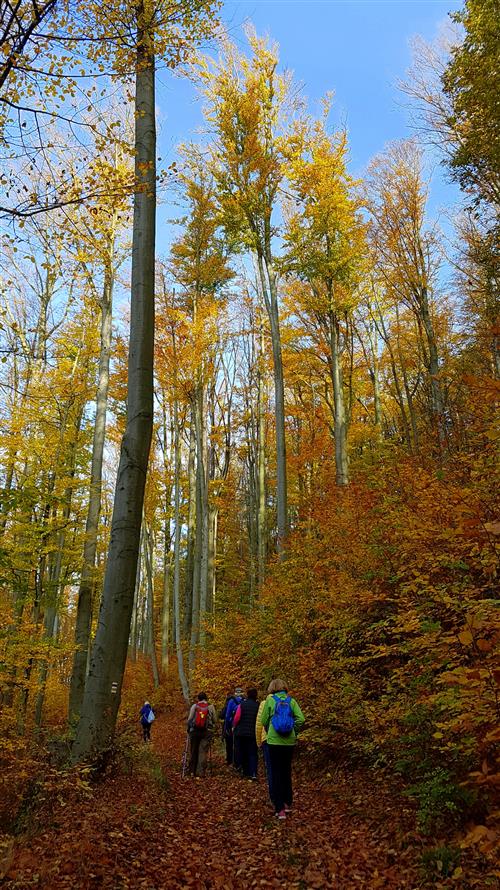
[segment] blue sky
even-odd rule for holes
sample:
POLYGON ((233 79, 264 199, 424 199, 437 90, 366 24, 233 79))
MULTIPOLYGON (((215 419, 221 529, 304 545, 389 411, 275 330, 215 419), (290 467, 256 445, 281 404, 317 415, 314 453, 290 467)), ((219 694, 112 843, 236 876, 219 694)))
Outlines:
MULTIPOLYGON (((351 173, 361 175, 369 160, 390 141, 408 136, 411 132, 405 98, 397 89, 397 80, 403 78, 411 60, 410 40, 418 34, 432 41, 449 12, 460 8, 462 4, 453 0, 250 0, 226 0, 222 14, 233 40, 245 46, 242 24, 250 19, 259 33, 267 33, 279 43, 282 66, 292 70, 309 98, 311 110, 317 108, 316 101, 328 91, 335 92, 333 124, 343 120, 347 125, 350 141, 351 173)), ((173 160, 177 143, 196 137, 196 129, 202 125, 201 104, 191 83, 162 71, 158 77, 159 137, 160 153, 164 160, 173 160)), ((430 208, 433 214, 456 197, 456 190, 447 183, 439 167, 434 174, 430 208)))

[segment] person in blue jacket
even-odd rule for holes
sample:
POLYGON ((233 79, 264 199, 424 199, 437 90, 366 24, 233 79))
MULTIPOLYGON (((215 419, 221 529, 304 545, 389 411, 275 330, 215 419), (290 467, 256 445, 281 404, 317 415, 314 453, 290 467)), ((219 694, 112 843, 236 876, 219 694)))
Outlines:
POLYGON ((223 733, 222 733, 226 748, 226 761, 228 765, 234 764, 237 769, 239 766, 235 759, 235 755, 233 743, 233 719, 237 709, 243 698, 243 692, 240 687, 236 687, 234 693, 227 698, 224 707, 220 713, 220 719, 223 720, 223 733))
POLYGON ((155 718, 154 712, 149 701, 145 701, 140 711, 140 720, 143 732, 143 738, 145 742, 151 742, 151 724, 155 718))

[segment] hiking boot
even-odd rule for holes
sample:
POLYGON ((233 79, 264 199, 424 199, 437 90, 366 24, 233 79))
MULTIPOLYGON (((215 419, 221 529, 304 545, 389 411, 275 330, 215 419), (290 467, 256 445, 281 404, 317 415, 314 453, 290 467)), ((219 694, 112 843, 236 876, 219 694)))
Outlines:
POLYGON ((282 820, 286 819, 286 814, 285 809, 283 809, 280 811, 275 813, 275 815, 278 819, 282 820))

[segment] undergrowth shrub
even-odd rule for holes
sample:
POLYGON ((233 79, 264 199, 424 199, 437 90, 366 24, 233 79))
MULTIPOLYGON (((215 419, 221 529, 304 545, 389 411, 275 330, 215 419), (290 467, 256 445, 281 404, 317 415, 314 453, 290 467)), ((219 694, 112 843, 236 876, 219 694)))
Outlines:
POLYGON ((257 684, 263 696, 270 678, 283 675, 307 716, 303 742, 314 756, 391 770, 401 777, 417 807, 419 824, 425 831, 444 830, 491 808, 498 772, 494 749, 500 740, 497 725, 500 681, 498 616, 493 591, 499 560, 497 505, 491 462, 470 454, 436 472, 407 457, 394 460, 388 452, 381 464, 357 469, 357 482, 342 491, 333 486, 328 465, 318 483, 321 499, 312 494, 288 542, 286 559, 271 566, 255 608, 233 606, 211 630, 209 650, 200 657, 195 680, 221 702, 231 685, 257 684))
POLYGON ((459 848, 445 845, 426 850, 422 855, 421 860, 421 865, 422 875, 427 880, 436 881, 442 878, 451 877, 460 866, 461 858, 461 852, 459 848))
POLYGON ((404 793, 417 802, 417 825, 427 836, 433 832, 459 825, 463 821, 475 799, 475 795, 472 791, 457 784, 449 771, 442 767, 425 774, 420 781, 408 787, 404 793))

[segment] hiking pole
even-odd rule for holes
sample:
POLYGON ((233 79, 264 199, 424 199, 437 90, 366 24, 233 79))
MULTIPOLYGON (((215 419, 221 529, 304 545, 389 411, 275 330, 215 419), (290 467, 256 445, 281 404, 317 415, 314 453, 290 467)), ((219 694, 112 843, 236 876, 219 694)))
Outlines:
POLYGON ((182 760, 182 778, 186 777, 185 776, 187 761, 187 755, 189 740, 189 734, 186 734, 186 742, 184 750, 184 752, 182 760))

